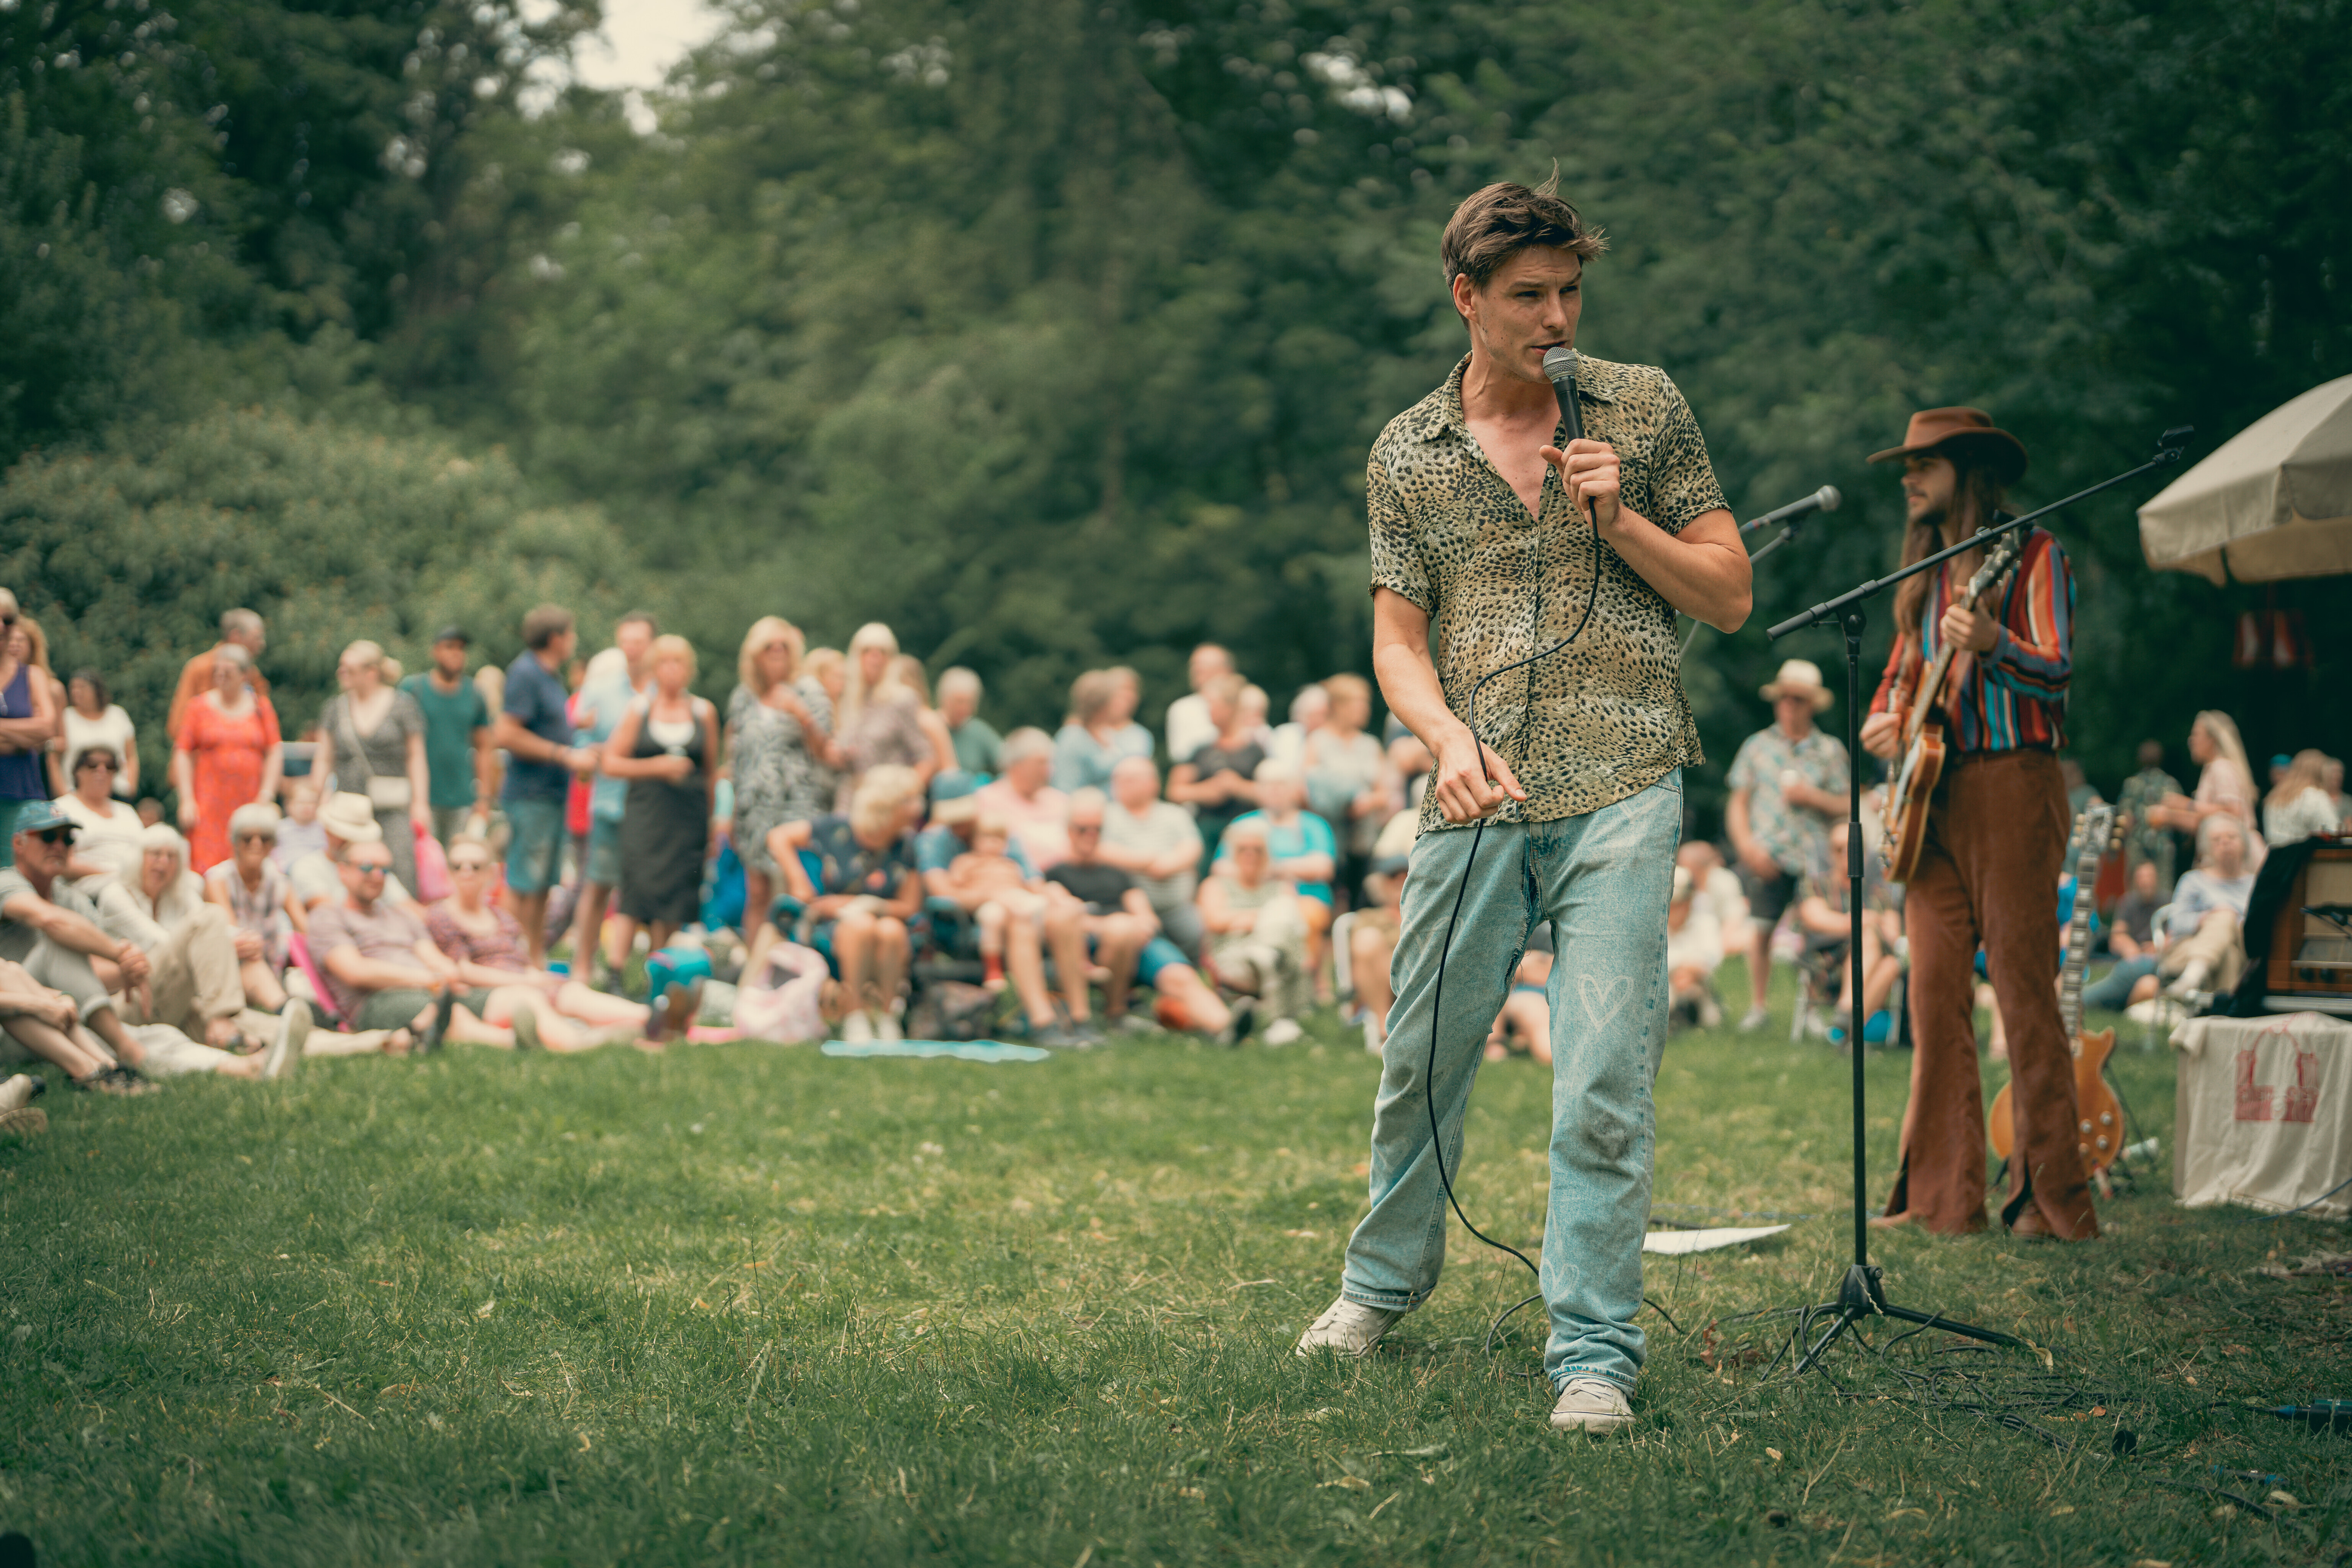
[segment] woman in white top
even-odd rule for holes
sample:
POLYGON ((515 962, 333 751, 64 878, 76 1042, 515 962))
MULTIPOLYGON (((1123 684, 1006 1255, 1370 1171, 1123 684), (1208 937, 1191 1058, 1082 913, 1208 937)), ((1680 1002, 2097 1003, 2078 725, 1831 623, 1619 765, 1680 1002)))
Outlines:
POLYGON ((75 763, 84 750, 96 744, 108 747, 118 760, 119 774, 110 781, 114 793, 124 801, 136 800, 139 772, 133 724, 124 709, 112 702, 107 685, 98 670, 86 668, 75 671, 67 683, 68 703, 64 710, 62 734, 54 743, 49 761, 51 785, 57 795, 66 795, 76 789, 75 763))
POLYGON ((55 801, 58 809, 75 822, 79 830, 68 869, 79 884, 118 874, 125 858, 135 858, 143 826, 134 808, 115 796, 114 785, 122 763, 111 746, 95 742, 84 748, 76 758, 72 788, 55 801))
POLYGON ((2326 756, 2314 748, 2296 752, 2289 768, 2265 798, 2263 809, 2264 836, 2270 847, 2282 847, 2315 836, 2336 831, 2341 821, 2334 799, 2324 784, 2326 756))
POLYGON ((2199 712, 2189 731, 2188 745, 2192 759, 2202 768, 2194 796, 2171 795, 2148 814, 2152 824, 2196 835, 2209 818, 2228 816, 2239 825, 2246 849, 2246 870, 2257 870, 2266 855, 2255 812, 2257 796, 2245 751, 2234 721, 2216 710, 2199 712))

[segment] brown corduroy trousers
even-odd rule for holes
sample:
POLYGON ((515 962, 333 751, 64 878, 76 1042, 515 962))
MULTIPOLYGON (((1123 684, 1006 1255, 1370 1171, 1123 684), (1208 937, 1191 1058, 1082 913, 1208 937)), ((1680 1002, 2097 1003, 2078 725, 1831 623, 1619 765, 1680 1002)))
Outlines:
POLYGON ((1934 800, 1920 864, 1906 890, 1906 916, 1912 959, 1909 993, 1916 1050, 1902 1135, 1902 1164, 1885 1212, 1908 1215, 1932 1231, 1954 1234, 1983 1228, 1987 1149, 1974 1018, 1974 957, 1980 942, 2007 1032, 2014 1130, 2004 1222, 2013 1224, 2030 1201, 2056 1235, 2084 1239, 2098 1233, 2079 1147, 2072 1058, 2054 994, 2061 956, 2055 895, 2069 830, 2069 814, 2058 763, 2049 752, 2025 750, 1954 757, 1934 800))

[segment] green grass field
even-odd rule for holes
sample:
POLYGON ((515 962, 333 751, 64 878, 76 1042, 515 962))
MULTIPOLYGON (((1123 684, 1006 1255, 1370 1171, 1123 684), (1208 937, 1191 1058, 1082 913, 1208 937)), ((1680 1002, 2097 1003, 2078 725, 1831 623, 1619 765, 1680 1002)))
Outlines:
MULTIPOLYGON (((315 1060, 290 1084, 184 1083, 139 1100, 47 1097, 51 1131, 0 1152, 0 1527, 30 1533, 48 1563, 1023 1563, 1059 1568, 1202 1563, 2340 1563, 2352 1545, 2352 1447, 2249 1407, 2352 1392, 2352 1285, 2253 1274, 2265 1258, 2345 1247, 2343 1226, 2175 1209, 2158 1178, 2103 1209, 2109 1237, 2083 1247, 1894 1235, 1879 1250, 1895 1296, 2026 1335, 2050 1355, 1950 1351, 1934 1336, 1836 1353, 1828 1375, 1793 1382, 1759 1359, 1789 1320, 1709 1323, 1833 1292, 1850 1241, 1844 1060, 1787 1038, 1778 1032, 1677 1037, 1659 1084, 1658 1203, 1821 1215, 1763 1245, 1652 1265, 1652 1352, 1631 1441, 1552 1435, 1531 1326, 1486 1356, 1480 1337, 1525 1278, 1458 1233, 1444 1289, 1365 1363, 1298 1363, 1290 1341, 1335 1291, 1343 1239, 1360 1208, 1374 1064, 1331 1024, 1281 1052, 1149 1038, 1034 1065, 824 1058, 813 1048, 743 1045, 558 1059, 455 1050, 426 1060, 315 1060)), ((1517 1059, 1486 1068, 1475 1102, 1462 1194, 1475 1219, 1517 1243, 1539 1226, 1549 1077, 1517 1059)), ((2117 1059, 2133 1107, 2169 1150, 2171 1065, 2126 1043, 2117 1059)), ((1873 1167, 1883 1190, 1908 1058, 1870 1059, 1873 1167)))

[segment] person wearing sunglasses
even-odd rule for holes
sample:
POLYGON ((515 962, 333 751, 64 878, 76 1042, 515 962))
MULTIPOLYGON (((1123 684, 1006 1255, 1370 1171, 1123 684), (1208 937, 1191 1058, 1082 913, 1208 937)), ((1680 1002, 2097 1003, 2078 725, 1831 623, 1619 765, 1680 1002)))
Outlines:
POLYGON ((139 771, 134 724, 125 710, 113 700, 107 682, 98 669, 87 668, 76 670, 67 681, 67 700, 60 712, 61 734, 49 754, 52 790, 60 796, 75 789, 75 770, 79 758, 89 747, 104 746, 116 758, 119 776, 111 782, 115 794, 127 802, 136 799, 139 771))
POLYGON ((94 899, 98 890, 89 879, 112 876, 137 858, 142 824, 136 810, 113 794, 122 763, 113 746, 94 743, 74 756, 72 786, 54 802, 57 810, 72 821, 78 831, 68 872, 94 899))
POLYGON ((45 800, 16 815, 12 836, 13 864, 0 872, 0 958, 18 966, 35 985, 66 996, 69 1010, 44 1006, 0 1018, 0 1026, 37 1055, 64 1068, 76 1087, 114 1093, 138 1093, 150 1086, 138 1069, 147 1063, 147 1052, 125 1026, 92 960, 109 962, 126 990, 138 991, 149 983, 152 966, 136 944, 101 927, 99 907, 66 879, 76 831, 72 822, 45 800))
POLYGON ((29 657, 29 640, 20 634, 23 616, 12 592, 0 588, 0 868, 12 864, 16 819, 49 797, 42 756, 60 726, 50 679, 29 657))
POLYGON ((291 934, 302 928, 303 914, 289 877, 274 858, 280 823, 276 808, 267 803, 252 803, 237 808, 229 820, 231 858, 208 869, 203 880, 205 899, 226 911, 232 923, 239 978, 248 1005, 266 1013, 278 1014, 289 1005, 282 977, 289 958, 291 934))
POLYGON ((308 943, 324 975, 333 1006, 350 1028, 358 1032, 390 1031, 383 1048, 397 1055, 413 1047, 430 1052, 446 1040, 513 1048, 518 1043, 517 1032, 484 1021, 494 1002, 490 991, 466 984, 456 965, 432 942, 424 921, 411 906, 394 903, 384 893, 394 859, 380 838, 344 844, 338 867, 346 895, 309 910, 308 943))
POLYGON ((425 910, 426 931, 440 952, 456 965, 460 981, 488 992, 483 1016, 489 1024, 512 1027, 520 1040, 559 1052, 583 1050, 622 1040, 643 1041, 650 1008, 593 989, 585 983, 530 964, 521 921, 493 900, 495 862, 486 843, 478 837, 459 835, 450 845, 447 862, 453 893, 425 910))

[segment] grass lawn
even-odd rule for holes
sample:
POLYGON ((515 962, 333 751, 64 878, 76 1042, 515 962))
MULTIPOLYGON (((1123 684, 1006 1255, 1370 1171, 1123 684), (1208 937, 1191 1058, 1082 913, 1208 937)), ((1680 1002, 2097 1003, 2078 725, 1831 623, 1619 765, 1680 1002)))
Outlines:
MULTIPOLYGON (((2163 1177, 2102 1208, 2109 1237, 2082 1247, 1890 1235, 1878 1248, 1894 1296, 2026 1335, 2051 1355, 1950 1352, 1934 1336, 1837 1353, 1828 1375, 1794 1383, 1753 1357, 1788 1321, 1709 1322, 1832 1292, 1849 1247, 1845 1062, 1820 1044, 1789 1045, 1784 1008, 1776 1032, 1678 1037, 1659 1083, 1658 1204, 1812 1216, 1772 1242, 1651 1267, 1651 1354, 1630 1442, 1552 1435, 1532 1324, 1484 1354, 1486 1321, 1527 1286, 1458 1232, 1444 1289, 1365 1363, 1298 1363, 1290 1342, 1335 1291, 1343 1240, 1359 1210, 1375 1065, 1328 1021, 1297 1047, 1230 1052, 1156 1037, 1034 1065, 824 1058, 814 1048, 738 1046, 556 1059, 457 1049, 428 1060, 317 1060, 284 1085, 192 1082, 131 1102, 49 1095, 50 1132, 0 1152, 0 1528, 27 1531, 49 1563, 1023 1563, 1063 1567, 1190 1563, 2337 1563, 2352 1542, 2352 1447, 2249 1407, 2352 1392, 2352 1284, 2254 1275, 2265 1258, 2345 1247, 2343 1226, 2175 1209, 2163 1177)), ((1462 1195, 1481 1226, 1529 1244, 1539 1227, 1549 1079, 1518 1059, 1486 1070, 1473 1109, 1462 1195)), ((2134 1051, 2117 1064, 2144 1127, 2170 1143, 2169 1053, 2134 1051)), ((1870 1059, 1872 1161, 1883 1193, 1908 1058, 1870 1059)))

